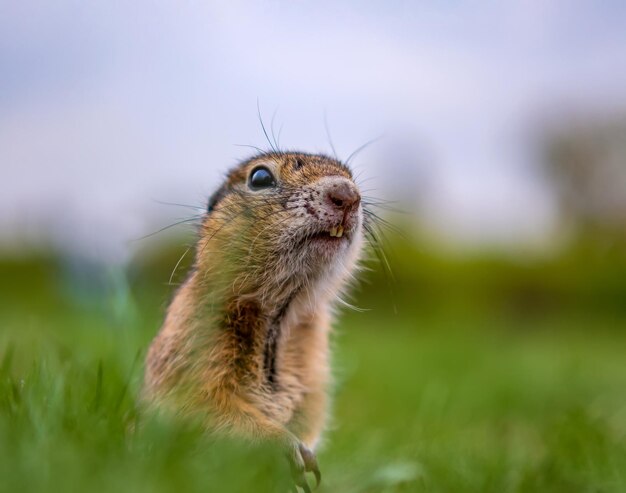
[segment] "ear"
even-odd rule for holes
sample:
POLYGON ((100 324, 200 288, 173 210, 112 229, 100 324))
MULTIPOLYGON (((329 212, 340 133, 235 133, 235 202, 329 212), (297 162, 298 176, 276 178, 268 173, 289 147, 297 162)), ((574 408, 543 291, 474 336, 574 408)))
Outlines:
POLYGON ((230 191, 226 182, 216 191, 212 194, 209 200, 207 208, 207 213, 211 213, 217 205, 230 191))

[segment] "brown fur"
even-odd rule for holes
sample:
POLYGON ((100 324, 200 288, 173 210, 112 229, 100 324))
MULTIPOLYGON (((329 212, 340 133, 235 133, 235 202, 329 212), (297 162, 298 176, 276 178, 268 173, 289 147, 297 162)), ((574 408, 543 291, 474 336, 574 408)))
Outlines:
POLYGON ((310 452, 318 443, 326 420, 329 382, 330 378, 328 344, 333 304, 355 268, 362 244, 362 215, 358 201, 353 206, 354 210, 339 213, 329 205, 325 191, 347 180, 354 187, 349 169, 338 161, 323 156, 294 153, 272 153, 258 156, 235 167, 212 199, 201 227, 193 270, 172 301, 162 328, 150 347, 146 365, 145 394, 150 401, 179 413, 200 415, 208 429, 260 440, 274 440, 291 449, 296 468, 312 470, 314 457, 310 452), (345 226, 346 238, 335 251, 313 246, 312 235, 340 223, 345 226), (271 190, 251 191, 247 183, 250 172, 260 165, 267 166, 276 178, 277 186, 271 190))

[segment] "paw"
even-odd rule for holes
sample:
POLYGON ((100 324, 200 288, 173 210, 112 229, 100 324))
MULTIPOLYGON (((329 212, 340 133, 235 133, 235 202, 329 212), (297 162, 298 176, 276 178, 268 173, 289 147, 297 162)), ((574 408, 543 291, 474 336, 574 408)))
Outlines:
POLYGON ((306 477, 306 472, 312 472, 316 479, 316 488, 321 483, 321 474, 319 470, 315 453, 300 441, 292 446, 288 456, 291 468, 292 475, 296 486, 300 488, 306 493, 311 493, 311 490, 307 482, 306 477))

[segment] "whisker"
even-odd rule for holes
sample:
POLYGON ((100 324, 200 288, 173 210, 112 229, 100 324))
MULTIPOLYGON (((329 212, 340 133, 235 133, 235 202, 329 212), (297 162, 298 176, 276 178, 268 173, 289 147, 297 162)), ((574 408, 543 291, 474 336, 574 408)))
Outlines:
POLYGON ((187 208, 191 209, 204 211, 204 206, 195 206, 187 204, 178 203, 163 201, 157 199, 153 199, 153 201, 157 203, 162 205, 175 206, 187 208))
POLYGON ((399 203, 398 201, 394 201, 371 196, 363 195, 362 196, 363 199, 372 203, 391 204, 395 203, 399 203))
POLYGON ((408 239, 403 231, 392 223, 381 217, 372 211, 367 209, 368 208, 363 208, 363 212, 372 220, 379 226, 384 226, 390 231, 398 235, 404 239, 408 239))
POLYGON ((263 121, 262 114, 261 116, 260 103, 258 97, 257 99, 257 111, 260 124, 261 124, 262 130, 271 148, 276 154, 280 154, 278 150, 273 144, 269 136, 263 121))
POLYGON ((368 188, 370 189, 365 189, 360 192, 363 193, 375 192, 379 189, 373 188, 368 188))
POLYGON ((361 181, 357 178, 356 177, 355 181, 360 188, 363 184, 364 184, 373 180, 377 180, 380 178, 376 177, 372 177, 370 176, 361 181))
POLYGON ((267 151, 263 149, 253 145, 243 144, 233 144, 234 146, 241 147, 251 148, 255 150, 259 153, 261 154, 265 154, 266 152, 267 151))
POLYGON ((376 233, 368 224, 364 223, 363 227, 366 232, 365 236, 373 251, 378 261, 383 266, 383 272, 387 286, 391 295, 394 311, 397 315, 397 307, 395 301, 395 295, 393 287, 395 280, 389 261, 385 252, 383 246, 376 233))
POLYGON ((404 215, 412 215, 409 211, 404 210, 385 204, 381 204, 373 203, 365 201, 362 201, 362 203, 366 208, 372 207, 397 214, 404 215))
POLYGON ((173 269, 170 276, 168 281, 168 285, 172 285, 172 280, 178 267, 182 261, 188 253, 192 247, 188 247, 179 259, 173 269))
POLYGON ((379 141, 384 138, 384 134, 383 134, 368 141, 353 151, 348 157, 345 162, 350 165, 351 160, 358 155, 358 154, 371 145, 379 141))
POLYGON ((143 240, 156 235, 166 230, 181 224, 187 223, 191 222, 196 221, 202 218, 202 215, 198 215, 193 217, 178 221, 162 228, 156 231, 141 237, 131 240, 131 242, 135 242, 143 240))
POLYGON ((329 144, 333 153, 333 157, 337 160, 339 161, 339 158, 334 145, 331 135, 328 123, 326 110, 325 112, 324 110, 324 123, 325 129, 329 144))
POLYGON ((275 136, 274 129, 274 123, 276 115, 278 111, 278 106, 273 113, 270 125, 270 129, 272 138, 276 149, 280 148, 275 136))
POLYGON ((283 126, 283 124, 281 124, 281 125, 278 132, 277 143, 277 144, 280 149, 280 142, 283 126))
POLYGON ((367 308, 362 308, 355 305, 345 300, 340 296, 338 296, 337 299, 338 303, 349 309, 358 313, 365 313, 371 311, 371 309, 367 308))

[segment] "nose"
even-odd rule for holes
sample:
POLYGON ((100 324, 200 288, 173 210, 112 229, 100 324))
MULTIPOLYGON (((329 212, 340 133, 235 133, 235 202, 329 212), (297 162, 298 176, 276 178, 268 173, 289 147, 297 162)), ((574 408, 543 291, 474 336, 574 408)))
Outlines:
POLYGON ((326 194, 328 199, 337 209, 345 211, 357 206, 361 198, 356 186, 350 181, 346 179, 342 179, 329 184, 326 194))

